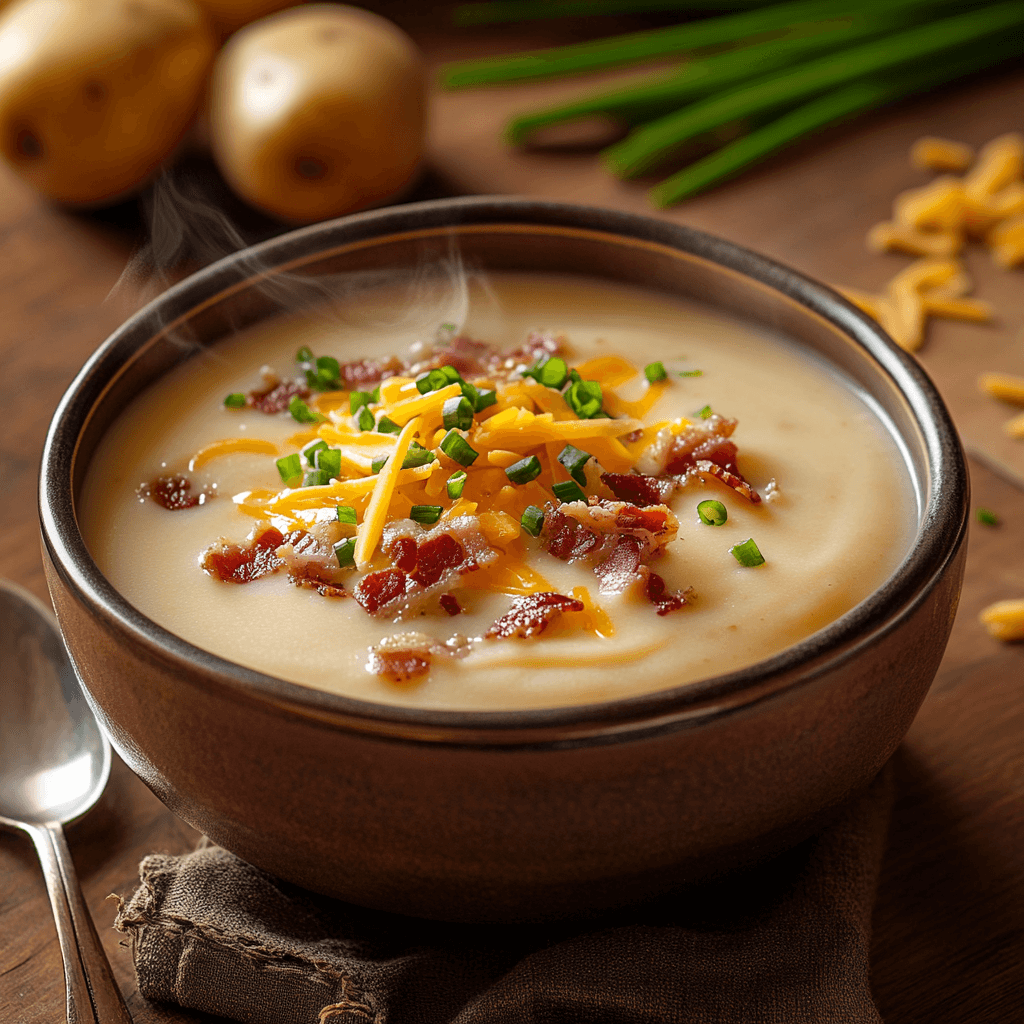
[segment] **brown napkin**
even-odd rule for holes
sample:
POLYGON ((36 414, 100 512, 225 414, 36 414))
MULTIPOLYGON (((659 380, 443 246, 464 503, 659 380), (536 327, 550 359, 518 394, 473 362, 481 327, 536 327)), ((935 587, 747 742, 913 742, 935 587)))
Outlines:
POLYGON ((828 831, 768 864, 702 887, 700 892, 582 925, 482 926, 448 925, 368 911, 312 894, 268 875, 219 848, 209 847, 181 857, 153 855, 140 865, 141 886, 120 911, 115 925, 129 936, 140 990, 145 997, 256 1024, 553 1024, 669 1024, 673 1022, 777 1024, 881 1024, 869 990, 868 964, 871 912, 892 800, 891 774, 886 770, 828 831))

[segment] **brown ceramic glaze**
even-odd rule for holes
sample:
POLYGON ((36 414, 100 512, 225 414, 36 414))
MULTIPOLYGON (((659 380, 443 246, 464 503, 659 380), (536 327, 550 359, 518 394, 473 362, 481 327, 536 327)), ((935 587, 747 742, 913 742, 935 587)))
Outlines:
POLYGON ((697 231, 621 213, 516 199, 476 198, 396 207, 300 230, 228 258, 179 284, 131 319, 98 350, 64 397, 51 428, 43 458, 40 510, 49 584, 62 630, 95 709, 121 756, 175 812, 235 853, 293 882, 369 907, 452 920, 525 920, 592 911, 649 897, 793 844, 878 771, 904 736, 935 673, 950 631, 964 567, 969 482, 958 440, 941 401, 922 371, 868 320, 827 289, 773 262, 697 231), (318 300, 333 275, 375 268, 410 267, 447 255, 454 243, 472 265, 495 269, 569 270, 694 296, 789 335, 838 366, 885 410, 907 450, 921 504, 917 542, 893 578, 870 598, 813 637, 754 667, 660 693, 581 707, 504 713, 436 712, 371 704, 305 688, 245 669, 191 646, 144 617, 115 592, 91 560, 75 523, 75 496, 97 440, 129 396, 198 348, 282 308, 318 300))

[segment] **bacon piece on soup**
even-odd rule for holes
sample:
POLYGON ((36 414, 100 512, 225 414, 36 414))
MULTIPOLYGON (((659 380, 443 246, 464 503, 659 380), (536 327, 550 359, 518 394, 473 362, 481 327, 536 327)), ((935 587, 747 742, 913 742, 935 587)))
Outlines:
POLYGON ((354 596, 361 606, 370 614, 375 614, 386 606, 405 596, 409 578, 407 574, 397 569, 387 569, 369 573, 361 579, 354 589, 354 596))
POLYGON ((442 346, 435 348, 425 366, 427 368, 438 368, 450 364, 462 377, 467 377, 484 374, 493 368, 494 359, 498 354, 492 345, 463 336, 456 336, 442 346))
POLYGON ((695 596, 694 588, 688 588, 681 593, 668 591, 664 580, 660 575, 647 569, 646 590, 647 597, 656 608, 658 616, 663 616, 692 602, 695 596))
POLYGON ((737 446, 730 439, 738 421, 713 415, 708 420, 692 424, 675 439, 667 453, 664 472, 683 481, 692 476, 705 474, 714 476, 754 504, 760 503, 761 497, 743 477, 737 466, 737 446))
POLYGON ((486 638, 526 638, 543 633, 553 615, 565 611, 584 611, 584 603, 574 598, 552 592, 542 592, 515 598, 511 609, 496 621, 485 634, 486 638))
POLYGON ((631 473, 601 473, 601 479, 617 498, 641 508, 653 505, 664 505, 678 486, 678 481, 668 480, 633 472, 631 473))
POLYGON ((575 502, 561 505, 558 511, 565 516, 575 519, 579 524, 598 536, 633 535, 643 542, 642 558, 674 540, 678 531, 678 520, 667 506, 657 505, 641 508, 629 502, 592 498, 589 503, 575 502))
POLYGON ((619 537, 614 548, 605 560, 598 564, 594 570, 600 581, 600 592, 607 594, 622 593, 632 585, 639 577, 643 547, 642 542, 634 536, 625 535, 619 537))
POLYGON ((529 334, 525 343, 500 357, 502 364, 509 368, 520 365, 532 366, 539 359, 545 356, 549 357, 561 354, 565 348, 565 340, 563 336, 533 331, 529 334))
POLYGON ((461 568, 467 561, 466 550, 448 533, 442 533, 437 536, 422 542, 417 547, 416 568, 410 575, 412 580, 427 588, 439 582, 444 575, 452 570, 461 568))
POLYGON ((442 594, 439 599, 440 606, 451 616, 455 616, 461 613, 462 609, 456 597, 451 594, 442 594))
POLYGON ((416 567, 418 551, 417 542, 411 537, 398 537, 386 551, 396 568, 408 573, 412 572, 416 567))
POLYGON ((404 683, 428 674, 431 666, 431 653, 414 650, 389 650, 377 651, 371 649, 368 667, 373 674, 386 678, 395 683, 404 683))
POLYGON ((320 596, 334 598, 348 597, 349 593, 344 586, 330 578, 323 578, 326 574, 311 564, 299 569, 292 570, 289 574, 290 582, 300 588, 315 590, 320 596))
POLYGON ((381 359, 364 359, 341 364, 340 369, 341 377, 348 389, 353 390, 365 390, 365 386, 399 374, 406 370, 406 363, 394 356, 389 356, 381 359))
POLYGON ((296 379, 283 381, 261 391, 251 391, 247 396, 247 405, 252 408, 268 415, 274 415, 287 410, 291 399, 296 396, 304 400, 310 397, 311 391, 307 384, 302 381, 296 379))
POLYGON ((549 506, 545 516, 542 531, 542 543, 549 553, 563 561, 573 561, 582 557, 594 550, 599 542, 597 535, 582 525, 574 518, 564 514, 561 509, 549 506))
POLYGON ((247 583, 278 571, 285 563, 275 552, 287 541, 292 542, 303 531, 295 531, 286 537, 274 527, 263 524, 257 526, 244 544, 236 544, 220 539, 204 551, 200 560, 201 567, 210 575, 224 582, 247 583))
POLYGON ((175 511, 195 507, 203 504, 214 495, 204 490, 194 495, 191 490, 193 483, 186 477, 179 474, 168 477, 159 477, 149 483, 141 485, 138 490, 139 498, 150 498, 167 510, 175 511))

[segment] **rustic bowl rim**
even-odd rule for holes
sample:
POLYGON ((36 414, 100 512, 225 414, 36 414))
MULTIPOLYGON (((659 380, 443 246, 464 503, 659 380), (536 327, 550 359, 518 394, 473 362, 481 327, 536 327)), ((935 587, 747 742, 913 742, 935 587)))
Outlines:
POLYGON ((891 341, 878 325, 827 286, 759 253, 693 228, 632 213, 521 197, 480 196, 427 201, 385 208, 299 228, 230 255, 185 278, 134 314, 102 343, 68 387, 53 416, 43 451, 39 487, 39 512, 44 546, 61 581, 116 633, 162 662, 173 662, 238 700, 259 704, 281 714, 313 719, 334 727, 404 741, 461 746, 519 745, 533 748, 625 740, 699 724, 798 687, 877 642, 924 599, 953 560, 968 527, 969 478, 958 436, 940 395, 920 365, 891 341), (202 301, 254 276, 246 266, 278 266, 340 246, 418 230, 513 225, 565 228, 658 244, 702 258, 774 289, 824 319, 866 350, 876 368, 895 385, 910 409, 926 453, 929 479, 917 481, 923 504, 917 536, 907 554, 888 581, 844 615, 802 641, 755 665, 664 690, 596 703, 510 711, 436 710, 369 702, 303 686, 237 664, 195 646, 153 622, 134 607, 107 581, 87 550, 74 514, 73 477, 78 438, 106 386, 137 349, 169 322, 194 310, 202 301))

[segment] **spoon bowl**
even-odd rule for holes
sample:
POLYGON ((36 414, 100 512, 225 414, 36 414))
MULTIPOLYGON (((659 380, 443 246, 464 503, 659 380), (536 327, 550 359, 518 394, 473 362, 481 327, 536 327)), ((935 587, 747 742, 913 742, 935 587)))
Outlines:
POLYGON ((65 968, 68 1020, 83 1024, 130 1024, 130 1019, 84 901, 61 826, 83 815, 96 803, 108 780, 111 762, 110 747, 87 704, 52 615, 32 594, 7 581, 0 581, 0 825, 26 833, 31 838, 40 859, 54 915, 65 968))

